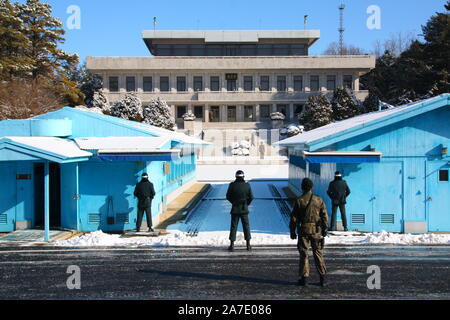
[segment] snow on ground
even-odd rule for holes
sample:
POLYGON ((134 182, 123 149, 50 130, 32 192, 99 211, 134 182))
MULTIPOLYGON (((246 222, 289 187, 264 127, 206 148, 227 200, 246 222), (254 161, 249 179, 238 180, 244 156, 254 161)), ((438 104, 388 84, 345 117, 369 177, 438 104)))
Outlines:
MULTIPOLYGON (((63 241, 55 241, 54 246, 71 247, 106 247, 110 246, 127 247, 169 247, 174 246, 225 247, 229 245, 228 235, 228 231, 201 232, 195 237, 190 236, 186 233, 178 230, 172 230, 169 234, 155 238, 142 237, 128 238, 123 238, 119 235, 111 235, 98 231, 86 234, 82 236, 63 241)), ((326 245, 369 245, 374 244, 378 245, 382 244, 403 245, 428 245, 445 244, 450 245, 450 235, 446 234, 426 234, 418 235, 389 233, 385 231, 377 233, 347 235, 328 235, 325 240, 326 245)), ((279 234, 257 233, 253 232, 252 237, 252 245, 256 246, 287 245, 295 247, 296 241, 290 239, 289 234, 279 234)), ((242 232, 238 232, 236 246, 245 246, 244 236, 242 232)))
MULTIPOLYGON (((112 246, 125 247, 168 247, 172 246, 217 247, 224 247, 229 246, 230 204, 224 199, 228 184, 216 184, 196 209, 183 221, 168 227, 168 234, 154 238, 146 237, 123 238, 119 235, 111 235, 98 231, 86 234, 82 236, 63 241, 55 241, 53 245, 68 247, 91 247, 95 246, 104 247, 112 246)), ((250 224, 252 231, 252 246, 296 246, 296 241, 290 239, 287 221, 279 212, 274 201, 270 199, 272 195, 266 182, 250 182, 256 200, 250 205, 250 224)), ((401 245, 426 245, 445 244, 450 245, 450 234, 396 234, 383 231, 376 233, 351 232, 334 232, 325 239, 326 245, 378 245, 382 244, 401 245)), ((236 246, 245 246, 245 241, 240 224, 236 242, 236 246)), ((276 186, 281 195, 285 196, 281 189, 287 182, 276 181, 270 183, 276 186)))

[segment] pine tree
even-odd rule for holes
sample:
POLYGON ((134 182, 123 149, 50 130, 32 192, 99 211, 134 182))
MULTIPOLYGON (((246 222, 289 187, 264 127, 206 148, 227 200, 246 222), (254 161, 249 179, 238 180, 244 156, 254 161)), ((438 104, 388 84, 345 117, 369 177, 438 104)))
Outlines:
POLYGON ((24 76, 31 71, 32 65, 32 60, 24 55, 24 50, 29 47, 31 43, 25 34, 25 28, 22 20, 20 17, 20 6, 16 3, 12 4, 9 0, 0 0, 0 80, 12 81, 16 77, 24 76))
POLYGON ((134 92, 126 94, 123 98, 115 103, 111 108, 111 115, 117 117, 128 120, 136 121, 141 122, 143 118, 143 110, 141 101, 134 92))
POLYGON ((50 4, 40 2, 40 0, 27 0, 26 4, 21 7, 19 18, 23 21, 24 33, 30 41, 30 46, 26 47, 24 53, 28 58, 32 60, 32 65, 31 76, 34 80, 40 76, 49 77, 52 73, 69 69, 74 64, 78 64, 78 56, 75 54, 70 54, 58 48, 58 45, 64 43, 65 39, 62 37, 65 33, 62 22, 59 19, 52 17, 52 9, 50 4))
MULTIPOLYGON (((99 92, 103 87, 103 81, 101 77, 92 73, 86 68, 86 64, 84 64, 79 67, 77 67, 70 71, 68 74, 70 80, 76 82, 76 88, 82 92, 84 96, 84 102, 87 107, 95 107, 93 106, 96 102, 98 104, 99 101, 93 102, 95 93, 99 92)), ((100 96, 100 100, 104 99, 100 96)), ((97 100, 99 97, 97 94, 97 100)))
POLYGON ((325 95, 321 95, 319 96, 310 96, 307 102, 304 107, 304 109, 299 118, 299 122, 304 126, 307 131, 326 125, 332 122, 333 116, 333 110, 331 104, 325 95))
POLYGON ((333 111, 333 119, 338 121, 353 117, 360 114, 359 103, 351 90, 347 88, 338 88, 334 90, 333 97, 331 102, 333 111))
POLYGON ((170 130, 175 130, 175 121, 172 116, 170 108, 165 101, 158 97, 156 100, 152 100, 148 106, 144 107, 143 114, 144 117, 143 122, 159 127, 164 128, 170 130))

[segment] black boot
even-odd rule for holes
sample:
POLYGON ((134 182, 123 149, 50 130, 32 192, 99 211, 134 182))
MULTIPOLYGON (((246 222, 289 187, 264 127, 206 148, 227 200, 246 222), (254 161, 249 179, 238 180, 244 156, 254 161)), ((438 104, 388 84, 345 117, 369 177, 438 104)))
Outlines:
POLYGON ((252 250, 252 248, 250 244, 250 240, 247 240, 247 250, 250 251, 252 250))
POLYGON ((233 252, 234 250, 234 241, 232 241, 231 240, 230 245, 228 249, 228 251, 233 252))
POLYGON ((325 287, 325 276, 322 276, 321 274, 320 279, 320 285, 321 287, 325 287))
POLYGON ((306 277, 302 277, 298 282, 298 285, 301 286, 306 286, 307 282, 307 278, 306 277))

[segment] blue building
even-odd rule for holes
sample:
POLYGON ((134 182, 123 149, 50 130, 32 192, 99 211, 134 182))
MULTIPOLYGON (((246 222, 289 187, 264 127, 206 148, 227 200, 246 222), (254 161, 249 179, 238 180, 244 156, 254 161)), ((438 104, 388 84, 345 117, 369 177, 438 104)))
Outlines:
POLYGON ((449 180, 450 160, 448 149, 450 142, 450 94, 444 94, 433 98, 382 111, 362 115, 315 129, 300 135, 283 140, 279 144, 288 148, 290 156, 289 183, 291 189, 299 195, 301 179, 308 176, 315 182, 315 192, 324 198, 330 211, 331 203, 326 193, 329 183, 337 170, 342 172, 352 191, 348 199, 347 214, 349 229, 367 231, 416 232, 450 232, 450 184, 449 180))
POLYGON ((9 232, 19 229, 33 228, 46 225, 47 230, 50 226, 83 231, 103 230, 108 231, 134 229, 137 214, 136 201, 133 195, 134 187, 143 172, 147 172, 155 187, 156 195, 152 205, 154 226, 158 221, 159 214, 164 210, 165 205, 195 182, 196 170, 195 150, 203 141, 186 135, 148 125, 67 107, 62 109, 25 120, 10 120, 0 121, 0 232, 9 232))

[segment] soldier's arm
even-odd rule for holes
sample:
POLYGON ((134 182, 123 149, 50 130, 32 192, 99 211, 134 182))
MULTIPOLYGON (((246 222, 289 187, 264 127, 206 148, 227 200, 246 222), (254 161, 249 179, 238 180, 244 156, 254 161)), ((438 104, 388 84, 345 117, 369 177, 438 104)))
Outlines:
POLYGON ((247 200, 247 204, 250 205, 254 198, 251 187, 249 184, 248 193, 247 200))
POLYGON ((328 188, 327 193, 330 198, 332 198, 331 185, 331 183, 330 183, 328 188))
POLYGON ((328 215, 326 207, 324 201, 322 200, 320 211, 320 215, 322 226, 322 231, 324 232, 328 232, 328 215))
POLYGON ((136 184, 134 191, 134 196, 137 197, 138 197, 138 187, 136 184))
POLYGON ((291 213, 290 217, 290 221, 289 225, 291 236, 296 235, 296 229, 299 215, 298 214, 299 210, 298 203, 299 202, 295 201, 294 207, 291 213))
POLYGON ((350 194, 351 193, 350 188, 349 189, 347 182, 346 184, 346 196, 348 197, 350 194))
POLYGON ((231 185, 232 187, 231 183, 228 187, 227 193, 226 195, 226 199, 231 203, 232 203, 231 194, 231 185))
POLYGON ((150 186, 151 198, 153 199, 156 194, 156 192, 155 192, 153 184, 151 182, 150 186))

